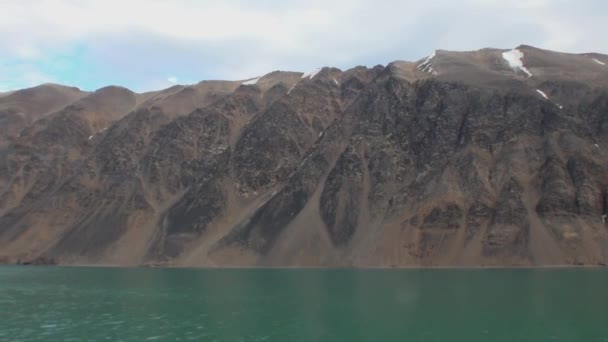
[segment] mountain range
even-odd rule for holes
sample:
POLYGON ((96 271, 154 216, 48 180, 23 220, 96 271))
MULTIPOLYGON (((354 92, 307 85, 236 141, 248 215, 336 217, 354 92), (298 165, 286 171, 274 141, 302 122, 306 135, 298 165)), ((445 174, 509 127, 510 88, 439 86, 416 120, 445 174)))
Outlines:
POLYGON ((561 53, 523 45, 513 49, 486 49, 462 52, 439 50, 416 62, 398 61, 370 68, 359 66, 348 70, 326 67, 307 73, 279 71, 242 81, 208 81, 141 94, 114 85, 88 93, 77 88, 51 84, 0 94, 0 261, 6 263, 180 266, 209 267, 367 267, 606 265, 608 258, 608 55, 593 53, 581 54, 561 53))

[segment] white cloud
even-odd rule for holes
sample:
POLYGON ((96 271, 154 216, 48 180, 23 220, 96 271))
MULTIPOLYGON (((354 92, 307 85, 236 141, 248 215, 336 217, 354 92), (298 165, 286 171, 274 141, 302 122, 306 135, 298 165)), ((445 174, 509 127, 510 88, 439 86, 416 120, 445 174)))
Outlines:
MULTIPOLYGON (((380 2, 369 0, 295 0, 250 2, 242 0, 227 0, 219 2, 182 0, 105 0, 33 0, 29 1, 0 1, 0 59, 44 60, 46 54, 79 45, 98 66, 127 86, 140 87, 142 82, 157 82, 148 79, 150 72, 175 73, 196 80, 203 78, 245 79, 277 69, 305 71, 321 64, 345 68, 361 64, 384 64, 396 59, 417 60, 435 49, 467 50, 488 47, 512 48, 523 43, 550 49, 572 52, 608 52, 608 41, 603 36, 608 30, 607 12, 608 3, 601 0, 471 0, 453 1, 388 0, 380 2)), ((170 84, 178 82, 171 77, 160 81, 170 84)), ((33 68, 32 72, 46 73, 33 68)))
POLYGON ((35 47, 31 45, 16 45, 13 47, 15 53, 17 57, 28 60, 37 58, 41 56, 42 55, 40 51, 35 47))
POLYGON ((27 85, 28 86, 33 86, 38 85, 44 83, 52 82, 53 78, 50 76, 35 70, 31 70, 24 72, 22 75, 22 79, 27 85))
POLYGON ((103 33, 147 32, 173 38, 194 41, 221 41, 235 39, 257 39, 290 47, 291 42, 305 40, 308 33, 327 26, 332 19, 327 8, 318 8, 297 3, 294 8, 286 10, 276 9, 262 9, 245 5, 239 1, 229 1, 213 3, 205 2, 145 0, 118 1, 114 0, 100 1, 66 1, 35 0, 24 2, 1 2, 0 7, 4 19, 0 21, 0 32, 19 32, 19 39, 25 39, 41 45, 47 42, 63 42, 77 40, 103 33))
POLYGON ((167 81, 170 83, 174 84, 178 82, 178 78, 174 76, 171 76, 167 78, 167 81))

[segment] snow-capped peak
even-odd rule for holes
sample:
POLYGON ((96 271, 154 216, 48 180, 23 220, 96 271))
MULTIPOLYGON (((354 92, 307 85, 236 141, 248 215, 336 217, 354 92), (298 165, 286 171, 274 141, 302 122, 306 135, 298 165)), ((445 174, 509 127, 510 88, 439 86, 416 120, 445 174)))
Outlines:
POLYGON ((598 64, 602 65, 606 65, 607 64, 597 59, 593 58, 592 60, 598 64))
POLYGON ((242 81, 242 85, 253 85, 257 83, 262 76, 259 77, 247 80, 243 82, 242 81))
POLYGON ((432 54, 427 57, 424 62, 419 65, 418 68, 419 68, 429 63, 436 55, 436 50, 432 52, 432 54))
POLYGON ((425 61, 418 65, 418 69, 424 72, 427 72, 433 75, 437 75, 437 71, 433 70, 432 64, 432 60, 436 55, 436 51, 433 51, 431 55, 428 56, 425 60, 425 61))
POLYGON ((310 78, 312 80, 322 69, 323 68, 318 68, 314 70, 307 73, 303 74, 301 78, 303 79, 306 78, 310 78))
POLYGON ((516 49, 511 50, 506 52, 503 52, 502 57, 508 62, 509 66, 513 69, 518 69, 522 71, 528 75, 530 77, 532 77, 532 73, 525 67, 522 60, 524 56, 523 52, 517 49, 516 49))

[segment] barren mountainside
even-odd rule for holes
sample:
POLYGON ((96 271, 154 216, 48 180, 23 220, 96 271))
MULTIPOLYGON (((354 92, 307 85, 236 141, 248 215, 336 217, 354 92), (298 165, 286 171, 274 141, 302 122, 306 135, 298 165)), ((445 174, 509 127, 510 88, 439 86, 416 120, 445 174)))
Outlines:
POLYGON ((396 61, 385 66, 358 67, 344 71, 327 67, 306 74, 280 71, 244 81, 208 81, 141 94, 114 85, 91 92, 50 84, 0 95, 0 261, 7 263, 35 263, 194 266, 294 266, 370 267, 520 265, 606 265, 608 256, 608 56, 600 54, 565 54, 522 45, 515 49, 485 49, 467 52, 438 51, 417 62, 396 61))

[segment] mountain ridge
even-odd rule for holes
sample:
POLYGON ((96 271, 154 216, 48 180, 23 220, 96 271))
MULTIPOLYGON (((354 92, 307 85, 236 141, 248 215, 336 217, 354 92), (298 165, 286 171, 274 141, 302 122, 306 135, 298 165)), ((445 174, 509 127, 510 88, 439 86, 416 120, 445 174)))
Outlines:
POLYGON ((0 259, 9 262, 54 261, 63 264, 93 264, 195 266, 444 266, 605 264, 608 259, 608 233, 604 219, 608 209, 607 179, 608 111, 608 56, 597 54, 564 54, 523 45, 513 49, 487 49, 465 52, 439 50, 416 62, 392 62, 385 66, 340 69, 325 67, 307 74, 279 71, 240 81, 208 81, 141 94, 114 85, 86 94, 61 108, 24 124, 18 136, 13 127, 0 148, 0 259))

